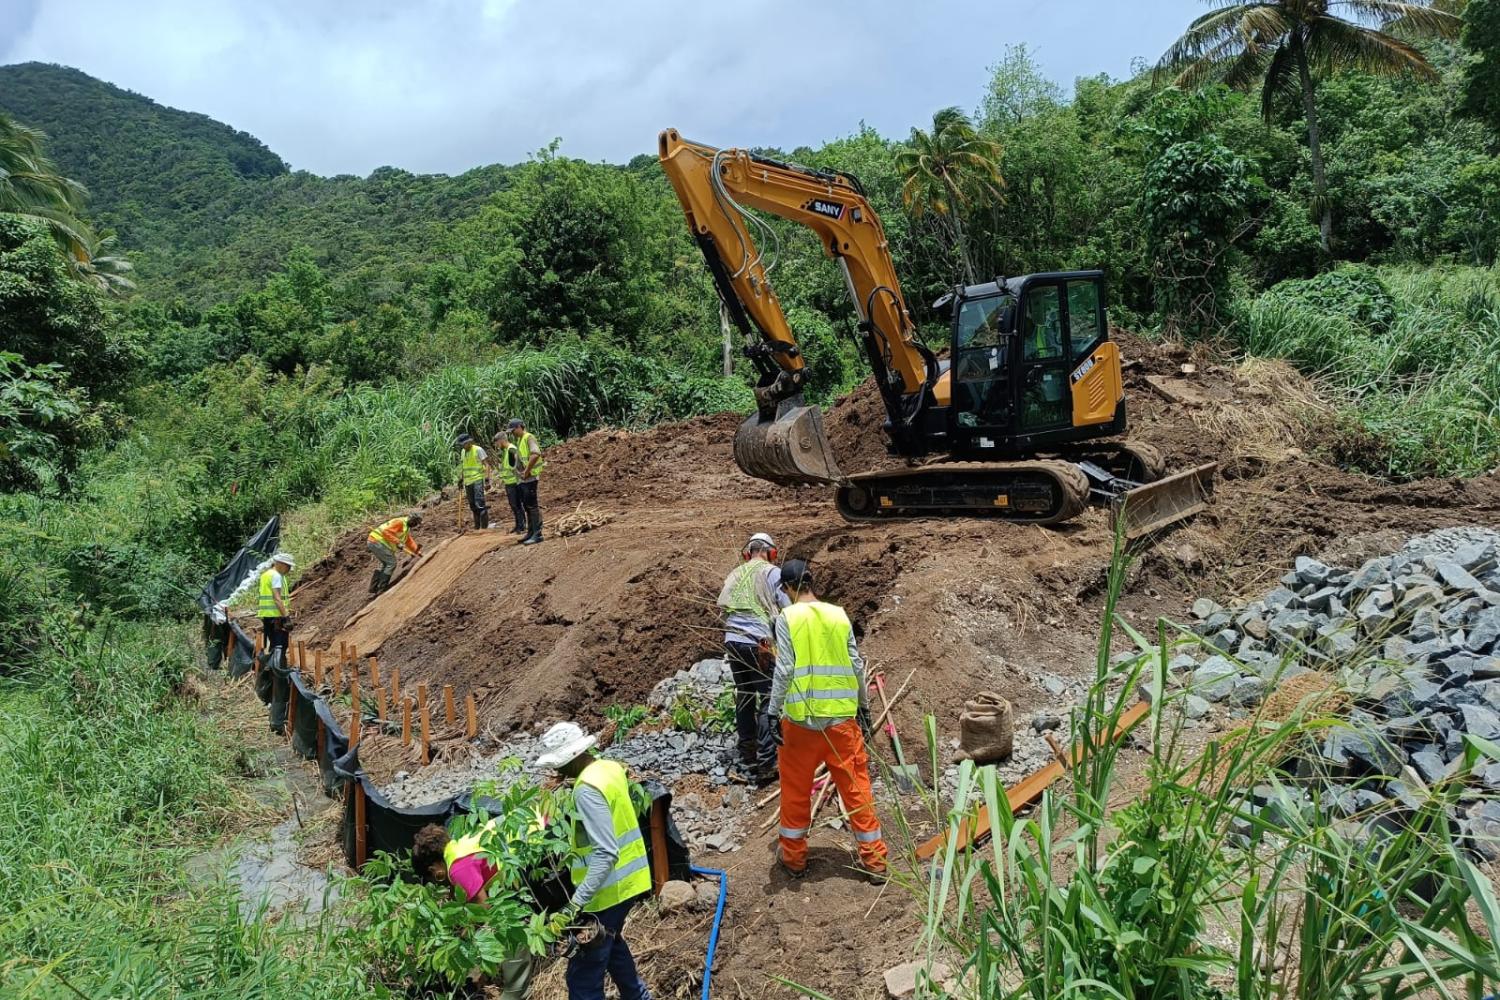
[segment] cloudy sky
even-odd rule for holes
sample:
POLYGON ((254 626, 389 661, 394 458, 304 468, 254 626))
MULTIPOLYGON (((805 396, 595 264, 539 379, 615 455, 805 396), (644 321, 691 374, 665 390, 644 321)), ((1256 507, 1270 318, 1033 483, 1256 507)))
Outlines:
POLYGON ((1204 4, 1191 0, 680 0, 0 0, 0 63, 36 60, 69 65, 172 106, 205 113, 261 138, 295 167, 322 173, 365 173, 381 165, 454 173, 485 163, 514 162, 559 135, 569 155, 617 161, 654 149, 655 134, 667 125, 714 144, 797 146, 848 134, 862 120, 895 137, 945 105, 976 106, 992 65, 1008 44, 1027 43, 1050 76, 1068 85, 1078 75, 1126 75, 1137 58, 1155 59, 1204 4))

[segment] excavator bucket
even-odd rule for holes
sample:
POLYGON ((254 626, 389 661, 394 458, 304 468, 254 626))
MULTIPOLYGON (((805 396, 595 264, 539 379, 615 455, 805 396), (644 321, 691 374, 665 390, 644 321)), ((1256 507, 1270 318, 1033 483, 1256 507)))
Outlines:
POLYGON ((837 465, 825 434, 820 408, 803 405, 800 397, 784 401, 777 407, 775 419, 765 419, 757 412, 752 414, 740 425, 734 440, 734 455, 739 468, 748 475, 782 485, 831 484, 842 481, 844 477, 837 465))
POLYGON ((1197 514, 1206 508, 1208 498, 1212 491, 1217 463, 1208 463, 1130 490, 1112 501, 1112 526, 1118 530, 1123 522, 1124 535, 1127 541, 1138 539, 1197 514))

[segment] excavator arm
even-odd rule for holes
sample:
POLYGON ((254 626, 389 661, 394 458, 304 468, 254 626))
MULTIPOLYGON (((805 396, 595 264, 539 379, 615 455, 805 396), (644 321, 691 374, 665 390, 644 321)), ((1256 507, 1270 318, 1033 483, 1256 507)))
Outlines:
POLYGON ((832 172, 816 171, 763 158, 739 149, 722 150, 688 141, 670 128, 659 135, 660 162, 680 201, 730 317, 751 346, 746 351, 762 375, 756 390, 758 409, 736 435, 736 460, 751 475, 787 484, 837 482, 843 480, 824 437, 819 410, 802 404, 807 365, 768 275, 770 267, 751 229, 757 226, 774 242, 775 232, 749 210, 758 210, 802 225, 816 233, 825 252, 841 266, 859 321, 859 328, 895 433, 912 422, 922 406, 947 393, 935 357, 917 340, 880 221, 854 177, 832 172))

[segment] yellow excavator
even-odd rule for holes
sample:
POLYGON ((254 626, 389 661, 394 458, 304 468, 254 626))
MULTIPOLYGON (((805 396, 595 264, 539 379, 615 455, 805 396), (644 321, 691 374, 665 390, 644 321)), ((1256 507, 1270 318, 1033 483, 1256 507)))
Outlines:
POLYGON ((1032 274, 955 288, 933 305, 951 316, 951 346, 945 359, 922 342, 902 294, 881 222, 854 176, 780 162, 740 149, 720 149, 688 141, 670 128, 659 135, 659 155, 730 318, 746 340, 745 354, 758 369, 757 408, 740 426, 733 445, 737 465, 750 476, 785 485, 833 484, 840 513, 852 522, 909 517, 980 516, 1049 525, 1076 517, 1090 501, 1110 503, 1130 539, 1150 533, 1202 510, 1212 486, 1212 464, 1164 478, 1160 454, 1145 444, 1100 440, 1125 433, 1126 414, 1119 346, 1110 341, 1102 271, 1032 274), (890 453, 909 459, 906 468, 847 475, 841 471, 826 438, 820 409, 804 402, 808 366, 767 274, 771 267, 752 236, 755 229, 774 242, 776 235, 757 210, 810 228, 841 269, 858 318, 858 328, 887 416, 884 426, 890 453))

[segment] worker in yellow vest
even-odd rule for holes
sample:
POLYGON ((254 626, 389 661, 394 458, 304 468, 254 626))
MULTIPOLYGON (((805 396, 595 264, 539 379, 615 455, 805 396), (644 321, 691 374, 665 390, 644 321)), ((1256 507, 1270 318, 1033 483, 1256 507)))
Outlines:
POLYGON ((730 666, 735 687, 735 719, 740 767, 751 783, 759 787, 776 780, 776 749, 770 729, 765 723, 765 710, 771 687, 774 653, 771 642, 772 624, 779 609, 788 603, 780 587, 780 569, 776 566, 777 548, 769 533, 755 532, 740 552, 741 561, 727 576, 716 601, 725 617, 724 649, 726 661, 730 666))
POLYGON ((407 515, 389 519, 370 531, 367 537, 367 549, 377 561, 378 565, 372 576, 369 591, 374 596, 388 588, 397 565, 398 553, 404 550, 414 558, 421 558, 422 552, 410 530, 420 525, 423 519, 421 512, 413 511, 407 515))
POLYGON ((650 994, 640 977, 622 929, 633 904, 653 888, 646 850, 624 765, 592 753, 597 741, 572 722, 560 722, 541 736, 543 752, 536 763, 574 780, 574 803, 577 816, 572 832, 573 846, 585 853, 571 868, 575 889, 568 906, 550 919, 549 930, 559 936, 580 917, 598 922, 597 933, 571 956, 566 974, 569 1000, 603 1000, 605 975, 614 981, 622 1000, 649 1000, 650 994))
POLYGON ((519 461, 518 478, 518 488, 519 498, 527 518, 526 534, 521 543, 528 546, 542 542, 542 521, 539 506, 539 477, 545 465, 540 446, 535 436, 527 431, 523 421, 517 418, 509 421, 508 432, 516 447, 519 461))
MULTIPOLYGON (((451 882, 456 896, 467 902, 485 905, 487 889, 499 871, 484 852, 482 841, 495 830, 495 820, 491 819, 481 830, 463 837, 451 838, 445 826, 429 824, 420 829, 415 836, 412 853, 413 868, 419 879, 430 884, 451 882)), ((498 975, 500 989, 499 1000, 524 1000, 529 994, 531 980, 536 967, 535 959, 524 943, 502 960, 498 975)))
POLYGON ((805 560, 791 559, 782 566, 780 584, 791 602, 775 620, 776 656, 768 713, 780 743, 778 758, 781 788, 779 863, 794 879, 804 876, 807 863, 807 839, 812 823, 811 790, 818 765, 826 765, 848 815, 864 870, 875 878, 885 876, 887 855, 868 774, 869 765, 864 736, 869 727, 863 661, 857 650, 849 617, 841 607, 817 600, 811 569, 805 560))
POLYGON ((523 535, 527 534, 527 528, 525 510, 521 497, 519 472, 521 468, 518 446, 510 437, 508 430, 502 430, 495 435, 492 444, 496 452, 497 472, 505 491, 508 503, 514 519, 514 526, 510 533, 523 535))
POLYGON ((294 566, 293 556, 285 552, 278 552, 272 557, 270 566, 259 575, 257 614, 262 626, 267 651, 274 662, 278 656, 285 661, 291 623, 291 590, 288 576, 294 566))
POLYGON ((460 452, 459 484, 465 495, 472 513, 475 528, 482 529, 489 527, 489 521, 485 493, 491 467, 488 454, 467 432, 459 435, 456 444, 460 452))

